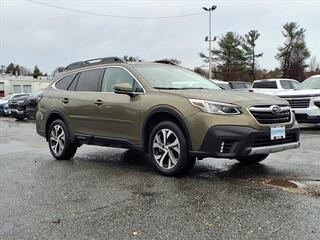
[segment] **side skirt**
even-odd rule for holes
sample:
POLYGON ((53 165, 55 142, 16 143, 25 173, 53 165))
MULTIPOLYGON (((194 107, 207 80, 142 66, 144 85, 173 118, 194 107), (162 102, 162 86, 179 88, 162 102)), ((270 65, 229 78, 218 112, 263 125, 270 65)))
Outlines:
POLYGON ((125 139, 115 138, 102 137, 98 136, 93 136, 81 134, 75 134, 74 138, 76 143, 84 144, 102 146, 112 147, 119 148, 123 148, 136 150, 140 150, 142 151, 143 149, 141 145, 138 145, 129 140, 125 139))

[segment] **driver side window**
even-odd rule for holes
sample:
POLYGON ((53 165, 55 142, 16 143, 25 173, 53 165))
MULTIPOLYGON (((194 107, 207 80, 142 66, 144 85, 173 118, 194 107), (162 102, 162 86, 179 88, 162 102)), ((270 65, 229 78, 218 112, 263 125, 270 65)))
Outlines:
POLYGON ((115 67, 111 67, 106 69, 103 80, 102 85, 101 91, 104 92, 114 92, 114 88, 113 90, 114 85, 121 83, 126 83, 130 84, 133 88, 132 89, 133 92, 142 92, 142 90, 138 83, 136 83, 135 79, 125 70, 121 68, 115 67))

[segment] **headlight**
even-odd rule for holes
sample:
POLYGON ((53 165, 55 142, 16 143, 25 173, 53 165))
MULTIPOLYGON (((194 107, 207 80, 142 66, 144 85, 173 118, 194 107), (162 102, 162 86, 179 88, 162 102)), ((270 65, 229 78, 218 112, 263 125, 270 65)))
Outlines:
POLYGON ((189 102, 194 106, 201 109, 204 113, 205 112, 213 114, 228 115, 236 115, 241 114, 241 111, 239 110, 239 106, 238 106, 231 104, 226 103, 209 101, 203 100, 193 99, 189 99, 189 102))

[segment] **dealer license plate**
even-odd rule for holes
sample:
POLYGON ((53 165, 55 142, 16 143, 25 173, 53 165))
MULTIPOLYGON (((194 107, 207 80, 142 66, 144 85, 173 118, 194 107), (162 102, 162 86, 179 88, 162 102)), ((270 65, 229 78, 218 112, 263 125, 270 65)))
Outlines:
POLYGON ((285 127, 271 127, 271 140, 285 139, 286 138, 286 134, 285 127))

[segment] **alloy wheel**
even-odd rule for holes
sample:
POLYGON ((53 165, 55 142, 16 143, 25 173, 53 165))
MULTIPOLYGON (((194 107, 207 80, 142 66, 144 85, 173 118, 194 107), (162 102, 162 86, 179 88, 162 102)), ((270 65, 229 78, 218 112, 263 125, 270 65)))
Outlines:
POLYGON ((157 163, 161 168, 168 169, 175 167, 178 162, 180 155, 180 144, 179 140, 177 136, 172 130, 168 129, 160 129, 156 134, 153 141, 153 147, 152 145, 153 153, 154 157, 157 163))
POLYGON ((65 145, 65 133, 63 129, 60 125, 54 125, 51 130, 50 135, 50 146, 52 150, 56 155, 60 155, 64 149, 65 145))

